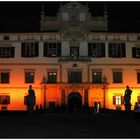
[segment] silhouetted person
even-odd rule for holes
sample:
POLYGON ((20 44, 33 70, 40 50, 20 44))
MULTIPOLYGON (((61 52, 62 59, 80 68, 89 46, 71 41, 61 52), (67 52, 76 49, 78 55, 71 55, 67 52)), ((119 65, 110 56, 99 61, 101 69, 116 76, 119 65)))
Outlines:
POLYGON ((40 112, 39 107, 37 104, 35 108, 36 113, 39 113, 40 112))
POLYGON ((40 105, 40 113, 44 112, 43 111, 43 108, 41 104, 40 105))
POLYGON ((132 91, 129 87, 130 86, 126 86, 126 88, 124 98, 124 102, 125 110, 131 110, 131 103, 130 103, 132 91))
POLYGON ((33 112, 35 104, 35 92, 32 88, 32 85, 29 85, 29 87, 27 99, 27 105, 26 103, 27 107, 27 110, 29 114, 33 114, 33 112))
POLYGON ((136 101, 135 103, 134 110, 138 109, 139 107, 138 103, 136 101))
POLYGON ((140 121, 140 108, 137 102, 135 102, 134 111, 134 118, 139 121, 140 121))

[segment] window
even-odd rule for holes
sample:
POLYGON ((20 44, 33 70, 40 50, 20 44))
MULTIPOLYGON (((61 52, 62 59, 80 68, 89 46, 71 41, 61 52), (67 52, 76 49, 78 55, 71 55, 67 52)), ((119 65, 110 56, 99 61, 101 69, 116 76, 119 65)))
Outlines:
POLYGON ((92 57, 105 57, 105 43, 88 43, 88 55, 92 57))
POLYGON ((113 104, 116 105, 120 105, 124 104, 124 96, 113 96, 113 104))
POLYGON ((25 72, 25 83, 34 83, 34 72, 25 72))
POLYGON ((0 104, 10 104, 10 96, 8 95, 0 95, 0 104))
POLYGON ((9 47, 5 46, 7 47, 0 47, 0 58, 10 58, 14 57, 15 53, 15 47, 9 47))
POLYGON ((69 13, 65 12, 63 12, 62 17, 63 21, 68 21, 69 19, 69 13))
POLYGON ((31 42, 33 43, 29 42, 25 42, 27 43, 22 43, 22 47, 21 52, 22 57, 38 57, 39 53, 38 42, 31 42))
POLYGON ((140 83, 140 72, 137 72, 137 83, 140 83))
POLYGON ((71 15, 71 18, 72 22, 77 22, 77 18, 78 19, 76 14, 74 13, 75 14, 71 15))
POLYGON ((95 72, 92 72, 92 82, 95 83, 102 83, 102 73, 97 71, 93 71, 95 72))
POLYGON ((4 36, 4 40, 9 40, 10 39, 9 36, 4 36))
POLYGON ((125 43, 109 43, 108 54, 109 52, 109 57, 118 58, 126 57, 126 50, 125 43))
POLYGON ((70 47, 70 56, 72 56, 75 57, 73 56, 78 57, 79 55, 79 47, 70 47))
POLYGON ((85 21, 85 12, 81 12, 80 11, 79 16, 80 21, 85 21))
POLYGON ((114 40, 120 40, 120 36, 114 36, 114 40))
POLYGON ((140 96, 137 96, 137 101, 139 105, 140 103, 140 96))
POLYGON ((57 81, 57 73, 55 72, 48 72, 48 83, 56 83, 57 81))
POLYGON ((0 75, 0 83, 3 84, 8 84, 9 82, 9 72, 1 72, 0 75))
POLYGON ((113 83, 122 83, 122 72, 113 72, 113 83))
POLYGON ((68 83, 82 83, 82 72, 68 72, 68 83))
POLYGON ((140 58, 140 47, 133 47, 132 50, 132 57, 135 58, 140 58))
POLYGON ((57 57, 61 56, 61 43, 49 43, 45 42, 44 45, 44 57, 56 57, 59 56, 57 57))
POLYGON ((140 36, 138 34, 137 39, 138 40, 140 40, 140 36))

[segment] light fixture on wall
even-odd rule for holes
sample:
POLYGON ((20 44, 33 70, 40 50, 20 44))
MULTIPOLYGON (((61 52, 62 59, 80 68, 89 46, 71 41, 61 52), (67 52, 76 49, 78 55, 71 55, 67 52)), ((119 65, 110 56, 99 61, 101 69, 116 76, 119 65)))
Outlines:
POLYGON ((107 80, 106 76, 103 76, 102 78, 103 90, 104 102, 104 110, 106 107, 106 84, 108 83, 107 80))
POLYGON ((44 88, 43 86, 44 90, 44 104, 43 102, 44 106, 44 110, 46 110, 46 93, 47 87, 46 89, 47 80, 46 76, 43 76, 43 77, 40 84, 43 84, 44 88))

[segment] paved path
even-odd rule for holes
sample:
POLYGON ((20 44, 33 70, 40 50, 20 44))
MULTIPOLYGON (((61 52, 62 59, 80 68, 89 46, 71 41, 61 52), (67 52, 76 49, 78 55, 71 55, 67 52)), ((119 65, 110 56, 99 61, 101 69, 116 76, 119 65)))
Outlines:
POLYGON ((62 113, 56 114, 47 113, 45 114, 40 114, 33 116, 24 115, 20 114, 10 115, 0 115, 0 121, 1 119, 0 128, 0 138, 140 138, 140 123, 135 120, 133 115, 116 114, 110 113, 92 114, 91 115, 79 113, 77 114, 60 114, 62 113))

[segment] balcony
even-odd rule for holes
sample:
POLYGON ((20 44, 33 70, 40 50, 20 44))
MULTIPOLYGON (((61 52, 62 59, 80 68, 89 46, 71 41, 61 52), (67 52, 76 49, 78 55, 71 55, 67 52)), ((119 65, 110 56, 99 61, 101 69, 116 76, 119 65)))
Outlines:
POLYGON ((83 61, 87 62, 91 62, 91 61, 90 57, 84 56, 63 56, 61 57, 60 57, 58 61, 61 62, 74 61, 82 61, 83 63, 83 61))

